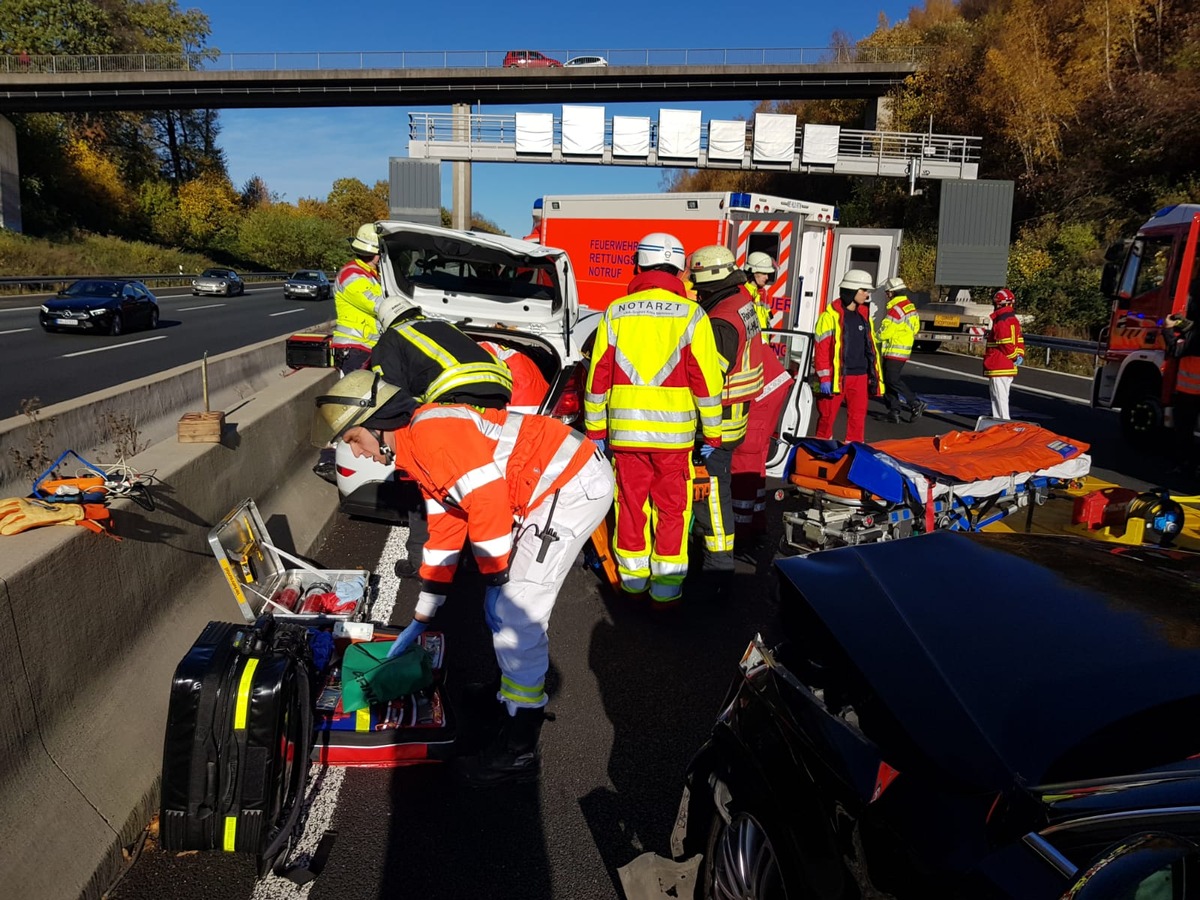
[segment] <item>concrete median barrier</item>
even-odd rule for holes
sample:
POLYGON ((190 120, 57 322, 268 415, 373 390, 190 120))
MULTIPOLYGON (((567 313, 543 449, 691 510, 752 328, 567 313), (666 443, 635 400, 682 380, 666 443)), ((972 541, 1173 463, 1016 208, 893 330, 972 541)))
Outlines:
MULTIPOLYGON (((291 548, 304 555, 322 539, 336 516, 337 492, 309 471, 317 453, 306 442, 315 399, 337 378, 332 370, 303 369, 287 377, 271 377, 230 410, 222 444, 177 444, 172 435, 135 457, 138 470, 158 472, 153 513, 124 500, 113 503, 113 520, 120 542, 76 527, 50 527, 0 539, 0 632, 0 866, 9 896, 48 898, 97 897, 120 868, 120 847, 132 841, 156 808, 163 730, 172 671, 206 622, 238 618, 234 599, 210 590, 217 568, 206 541, 207 531, 241 499, 255 497, 265 517, 285 517, 291 548)), ((252 379, 261 348, 249 348, 249 360, 224 364, 231 380, 252 379)), ((275 341, 273 369, 282 370, 282 347, 275 341)))

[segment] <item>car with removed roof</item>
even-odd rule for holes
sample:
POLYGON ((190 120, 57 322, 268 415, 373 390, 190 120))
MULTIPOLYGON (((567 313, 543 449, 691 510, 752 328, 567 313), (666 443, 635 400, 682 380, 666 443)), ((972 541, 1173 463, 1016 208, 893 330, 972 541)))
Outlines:
POLYGON ((297 270, 284 282, 283 291, 284 299, 295 299, 326 300, 332 297, 332 284, 323 270, 297 270))
POLYGON ((192 295, 199 295, 205 294, 229 296, 245 294, 245 284, 236 271, 223 267, 210 267, 202 272, 192 283, 192 295))
POLYGON ((40 306, 39 323, 45 331, 105 333, 116 336, 131 328, 141 327, 149 329, 157 328, 159 321, 159 308, 157 299, 142 282, 128 279, 106 278, 79 279, 40 306))
POLYGON ((511 50, 506 53, 502 63, 503 67, 538 68, 553 68, 562 67, 563 63, 559 60, 534 50, 511 50))
MULTIPOLYGON (((380 244, 379 270, 384 297, 398 297, 418 307, 425 316, 446 319, 476 340, 492 342, 531 358, 549 385, 540 406, 518 408, 524 412, 541 412, 581 428, 586 365, 574 333, 580 318, 578 295, 570 261, 565 251, 500 235, 456 230, 408 222, 388 221, 376 223, 380 244)), ((347 514, 393 522, 407 521, 398 510, 399 489, 395 469, 368 459, 354 457, 346 445, 338 443, 335 459, 341 508, 347 514)))
POLYGON ((1200 601, 1200 555, 1167 549, 1114 545, 1079 537, 1030 534, 942 533, 841 549, 777 561, 780 634, 771 643, 756 635, 744 655, 709 737, 689 766, 671 845, 676 866, 700 856, 696 896, 753 898, 1003 898, 1027 900, 1196 896, 1179 890, 1180 877, 1197 875, 1196 843, 1200 833, 1200 601), (936 565, 942 589, 934 590, 914 573, 936 565))
POLYGON ((584 55, 571 58, 564 63, 564 67, 576 68, 583 67, 607 67, 609 64, 605 57, 593 55, 584 55))

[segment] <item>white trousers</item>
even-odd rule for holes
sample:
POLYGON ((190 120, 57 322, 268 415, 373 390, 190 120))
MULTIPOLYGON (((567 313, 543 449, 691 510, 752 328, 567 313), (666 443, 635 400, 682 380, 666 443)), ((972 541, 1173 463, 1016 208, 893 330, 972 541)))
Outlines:
POLYGON ((1009 397, 1012 384, 1014 380, 1013 376, 1000 376, 988 378, 992 412, 992 418, 1010 419, 1009 408, 1009 397))
POLYGON ((544 679, 549 665, 547 625, 561 587, 583 547, 611 508, 614 494, 614 478, 611 464, 597 451, 574 479, 561 489, 551 517, 551 494, 519 524, 507 583, 502 586, 494 611, 493 646, 502 675, 501 696, 512 714, 517 706, 545 707, 544 679), (536 559, 544 546, 540 536, 547 526, 559 537, 546 545, 544 559, 536 559))

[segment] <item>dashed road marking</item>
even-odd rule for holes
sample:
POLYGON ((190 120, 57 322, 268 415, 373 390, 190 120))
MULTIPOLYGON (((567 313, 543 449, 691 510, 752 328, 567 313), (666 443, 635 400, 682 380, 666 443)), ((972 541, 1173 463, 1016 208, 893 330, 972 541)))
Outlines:
POLYGON ((26 332, 34 330, 30 327, 25 328, 13 329, 12 330, 0 331, 0 335, 5 335, 26 332))
POLYGON ((167 335, 160 335, 162 336, 150 337, 124 343, 95 348, 87 350, 64 354, 59 358, 69 358, 133 346, 139 344, 165 339, 167 335))
POLYGON ((286 315, 305 311, 305 308, 297 308, 269 314, 270 317, 274 317, 286 315))
POLYGON ((182 308, 175 311, 179 312, 194 311, 211 309, 223 307, 227 305, 223 303, 221 304, 214 304, 194 307, 182 308))
MULTIPOLYGON (((1026 392, 1063 400, 1080 405, 1090 406, 1090 400, 1071 395, 1023 385, 1017 379, 1012 386, 1012 390, 1026 392)), ((986 383, 989 379, 985 376, 963 372, 954 368, 939 366, 928 363, 910 360, 909 364, 915 366, 954 375, 971 380, 986 383)))

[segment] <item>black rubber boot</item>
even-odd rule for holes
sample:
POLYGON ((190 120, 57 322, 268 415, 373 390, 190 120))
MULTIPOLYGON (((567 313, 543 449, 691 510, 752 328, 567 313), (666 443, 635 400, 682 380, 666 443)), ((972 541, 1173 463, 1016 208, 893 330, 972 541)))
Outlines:
POLYGON ((483 753, 463 761, 462 771, 471 786, 482 787, 536 781, 540 774, 539 736, 545 717, 543 708, 518 708, 514 716, 508 716, 496 738, 483 753))

